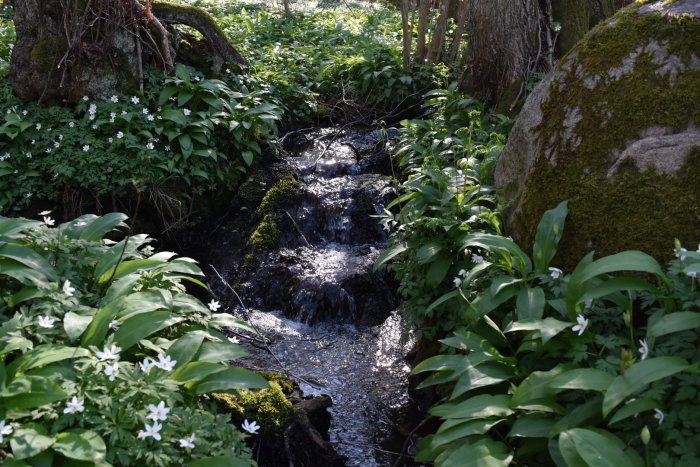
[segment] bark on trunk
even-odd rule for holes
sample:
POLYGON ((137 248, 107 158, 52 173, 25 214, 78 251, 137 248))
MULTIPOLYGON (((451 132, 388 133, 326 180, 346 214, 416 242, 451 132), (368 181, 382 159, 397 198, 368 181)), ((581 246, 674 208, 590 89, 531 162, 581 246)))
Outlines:
POLYGON ((449 0, 441 0, 439 14, 436 25, 429 47, 426 58, 432 62, 439 62, 442 55, 442 50, 444 45, 448 18, 448 14, 449 0))
POLYGON ((430 8, 430 0, 419 0, 419 11, 418 26, 417 39, 416 54, 419 63, 424 63, 426 56, 426 39, 428 20, 428 16, 430 8))
POLYGON ((614 0, 552 0, 552 13, 554 21, 559 22, 562 27, 557 44, 557 52, 561 57, 569 50, 593 27, 602 20, 612 15, 615 10, 614 0))
POLYGON ((409 23, 409 18, 410 0, 402 0, 401 8, 402 26, 402 30, 403 46, 402 50, 403 66, 404 71, 409 70, 411 63, 412 32, 409 23))
POLYGON ((538 0, 469 0, 467 29, 470 33, 469 45, 466 56, 466 67, 461 83, 461 89, 488 104, 507 110, 517 100, 528 77, 528 71, 536 54, 538 45, 538 0))
POLYGON ((243 67, 245 61, 235 49, 228 44, 221 30, 205 12, 196 8, 157 3, 153 5, 153 16, 137 0, 23 0, 14 2, 15 14, 14 20, 17 39, 13 50, 10 68, 10 76, 15 93, 23 100, 54 104, 75 104, 84 95, 102 99, 115 95, 138 92, 142 83, 142 63, 149 60, 170 72, 174 58, 170 56, 169 34, 161 24, 162 20, 189 25, 200 31, 209 43, 216 71, 226 62, 233 62, 243 67))

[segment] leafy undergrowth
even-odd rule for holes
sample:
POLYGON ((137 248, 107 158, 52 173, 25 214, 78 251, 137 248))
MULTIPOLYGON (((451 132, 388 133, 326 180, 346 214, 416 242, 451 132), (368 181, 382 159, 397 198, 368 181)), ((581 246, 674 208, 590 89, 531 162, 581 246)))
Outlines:
POLYGON ((449 90, 433 92, 434 113, 430 119, 408 122, 398 154, 408 176, 399 197, 381 221, 391 232, 390 245, 377 262, 378 267, 387 263, 401 281, 400 289, 406 299, 402 312, 424 342, 439 339, 441 351, 414 367, 414 374, 430 374, 418 387, 436 386, 442 400, 429 411, 442 422, 437 432, 422 439, 415 460, 442 465, 463 465, 464 459, 479 459, 479 465, 650 465, 693 465, 698 463, 700 373, 698 347, 700 293, 696 277, 700 271, 700 251, 688 251, 675 243, 676 258, 665 270, 650 256, 640 251, 628 251, 595 260, 593 252, 582 258, 574 270, 566 273, 553 266, 567 213, 566 201, 544 214, 530 256, 502 233, 501 222, 503 206, 488 179, 506 134, 497 117, 488 115, 473 101, 449 90))
POLYGON ((0 442, 8 465, 75 465, 80 460, 93 465, 255 465, 245 444, 246 436, 229 423, 229 415, 217 414, 214 402, 207 399, 207 393, 269 387, 265 379, 247 370, 227 365, 247 352, 228 339, 218 328, 229 327, 251 328, 225 313, 215 313, 219 303, 213 302, 207 307, 185 290, 184 280, 203 286, 194 276, 203 275, 193 260, 165 251, 154 253, 149 236, 127 234, 118 242, 103 238, 126 220, 126 215, 114 213, 100 217, 85 215, 56 227, 49 213, 41 213, 44 221, 0 217, 0 356, 0 442))

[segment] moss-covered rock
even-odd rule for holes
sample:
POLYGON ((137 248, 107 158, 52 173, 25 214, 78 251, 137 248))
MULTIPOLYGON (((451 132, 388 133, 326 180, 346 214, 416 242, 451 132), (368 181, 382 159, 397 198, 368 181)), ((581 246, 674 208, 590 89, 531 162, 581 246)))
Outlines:
POLYGON ((237 422, 245 420, 254 420, 260 425, 262 434, 269 434, 283 431, 292 421, 292 404, 285 395, 279 382, 270 380, 270 388, 254 391, 240 390, 240 397, 225 393, 218 393, 212 394, 212 398, 217 401, 222 410, 232 414, 237 422))
POLYGON ((568 54, 528 99, 497 167, 495 177, 497 185, 505 187, 507 195, 519 195, 508 219, 509 232, 523 246, 531 246, 541 215, 563 200, 570 200, 568 221, 555 263, 570 269, 587 252, 593 249, 601 256, 629 249, 643 250, 663 261, 671 257, 673 237, 693 246, 700 240, 700 73, 700 16, 698 1, 673 1, 638 1, 593 30, 568 54))

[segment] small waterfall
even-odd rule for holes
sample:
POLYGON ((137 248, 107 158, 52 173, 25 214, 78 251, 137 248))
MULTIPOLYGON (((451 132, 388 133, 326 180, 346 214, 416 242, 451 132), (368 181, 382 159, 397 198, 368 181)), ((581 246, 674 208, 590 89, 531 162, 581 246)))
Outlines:
POLYGON ((240 282, 243 298, 250 309, 245 317, 273 342, 269 345, 281 362, 264 352, 252 349, 252 355, 240 362, 257 369, 283 371, 297 376, 302 390, 309 395, 329 394, 333 401, 330 439, 339 453, 348 457, 348 466, 371 466, 390 465, 395 459, 380 448, 393 436, 397 418, 407 404, 407 375, 409 368, 404 359, 411 344, 401 341, 401 323, 394 311, 398 304, 389 273, 372 273, 372 266, 382 249, 386 247, 386 236, 375 218, 395 195, 391 182, 385 134, 373 131, 318 129, 297 136, 296 141, 286 141, 287 161, 298 170, 303 183, 295 200, 289 202, 281 217, 281 235, 277 248, 258 257, 258 267, 240 282))

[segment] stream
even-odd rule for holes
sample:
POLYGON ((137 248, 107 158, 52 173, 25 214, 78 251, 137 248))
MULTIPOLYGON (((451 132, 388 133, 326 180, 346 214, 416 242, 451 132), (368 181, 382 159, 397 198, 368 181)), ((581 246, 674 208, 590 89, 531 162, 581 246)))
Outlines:
MULTIPOLYGON (((400 451, 406 433, 396 431, 409 412, 407 377, 410 370, 405 358, 413 343, 401 341, 402 326, 396 311, 399 302, 388 272, 372 273, 372 266, 380 252, 386 247, 386 235, 375 218, 395 195, 386 154, 387 135, 380 132, 325 128, 299 134, 295 141, 285 142, 286 161, 297 170, 303 183, 296 196, 281 214, 281 235, 277 247, 260 255, 255 270, 238 283, 245 308, 239 307, 237 315, 253 324, 270 343, 270 348, 276 357, 245 342, 252 355, 238 361, 240 365, 257 370, 279 371, 292 376, 306 395, 330 395, 333 402, 329 439, 339 454, 348 457, 347 466, 391 466, 397 457, 391 451, 400 451)), ((235 264, 222 272, 227 281, 235 275, 235 264)), ((395 136, 396 130, 389 130, 389 136, 395 136)))

